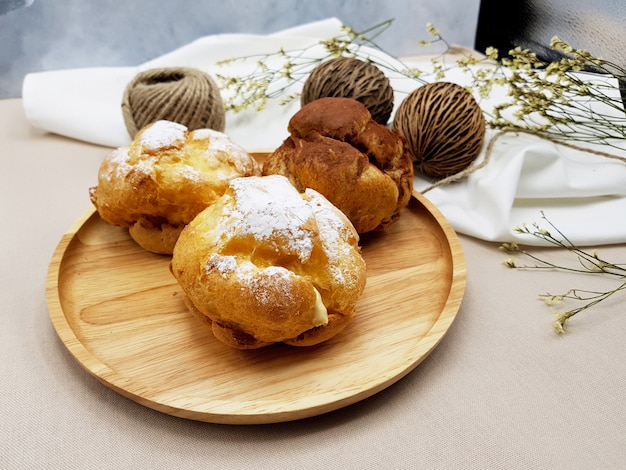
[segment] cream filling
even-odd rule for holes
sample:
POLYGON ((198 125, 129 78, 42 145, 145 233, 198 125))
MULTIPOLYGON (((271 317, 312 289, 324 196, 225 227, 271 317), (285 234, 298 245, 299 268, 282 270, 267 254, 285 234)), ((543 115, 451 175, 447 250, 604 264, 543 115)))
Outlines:
POLYGON ((326 307, 323 303, 322 298, 320 294, 316 288, 313 288, 316 296, 316 301, 313 320, 315 327, 324 325, 328 324, 328 315, 326 307))

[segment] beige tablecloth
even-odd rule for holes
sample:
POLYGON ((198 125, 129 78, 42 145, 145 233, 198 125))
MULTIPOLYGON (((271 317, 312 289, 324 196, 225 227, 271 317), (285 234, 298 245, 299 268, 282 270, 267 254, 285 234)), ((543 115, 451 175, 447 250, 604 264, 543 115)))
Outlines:
MULTIPOLYGON (((552 331, 553 313, 537 297, 539 293, 577 287, 605 287, 602 278, 509 270, 501 264, 505 255, 492 244, 461 235, 467 266, 468 281, 465 298, 452 326, 437 348, 410 374, 382 392, 346 408, 301 421, 255 426, 216 425, 176 418, 139 405, 104 386, 82 369, 59 340, 50 320, 45 297, 46 270, 55 247, 70 225, 89 205, 87 188, 95 183, 98 165, 109 149, 43 133, 27 124, 20 99, 0 101, 0 244, 3 254, 1 266, 0 339, 0 469, 172 468, 183 469, 268 468, 422 469, 469 469, 520 468, 614 469, 626 467, 626 317, 620 296, 572 319, 564 336, 552 331)), ((626 261, 624 246, 599 247, 602 254, 616 261, 626 261)), ((559 260, 565 253, 549 252, 559 260)))

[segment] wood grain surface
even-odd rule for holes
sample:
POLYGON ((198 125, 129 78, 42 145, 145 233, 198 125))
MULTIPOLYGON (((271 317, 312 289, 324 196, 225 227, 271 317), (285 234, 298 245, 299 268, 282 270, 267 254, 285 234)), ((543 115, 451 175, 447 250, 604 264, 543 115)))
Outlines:
POLYGON ((93 209, 87 210, 64 235, 51 260, 47 280, 47 298, 51 320, 61 340, 79 363, 102 383, 134 401, 156 410, 179 417, 215 423, 256 424, 295 420, 325 413, 362 400, 398 381, 416 367, 441 341, 456 315, 464 295, 466 280, 465 260, 456 234, 437 210, 421 195, 416 194, 397 222, 383 232, 362 236, 361 243, 368 270, 367 286, 358 304, 355 320, 339 335, 327 342, 310 348, 299 348, 280 345, 249 351, 232 350, 214 339, 210 331, 187 311, 182 301, 182 292, 169 270, 170 257, 144 252, 129 236, 127 230, 105 224, 93 209))

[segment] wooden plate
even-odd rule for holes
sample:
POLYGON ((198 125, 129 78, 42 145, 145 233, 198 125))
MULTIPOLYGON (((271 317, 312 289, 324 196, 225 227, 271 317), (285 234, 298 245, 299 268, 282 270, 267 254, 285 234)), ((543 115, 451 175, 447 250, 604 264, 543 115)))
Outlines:
POLYGON ((185 309, 181 290, 169 270, 170 258, 146 252, 133 242, 126 230, 106 224, 93 209, 85 212, 62 238, 51 260, 47 280, 47 298, 52 322, 63 343, 82 366, 105 385, 140 404, 171 415, 214 423, 247 424, 271 423, 300 419, 332 411, 371 396, 396 382, 416 367, 439 343, 455 317, 464 294, 466 279, 465 260, 456 234, 435 207, 416 193, 398 221, 385 232, 362 237, 363 254, 368 266, 367 287, 357 307, 357 316, 349 327, 330 341, 311 348, 298 348, 281 345, 250 351, 233 350, 216 341, 208 330, 185 309))

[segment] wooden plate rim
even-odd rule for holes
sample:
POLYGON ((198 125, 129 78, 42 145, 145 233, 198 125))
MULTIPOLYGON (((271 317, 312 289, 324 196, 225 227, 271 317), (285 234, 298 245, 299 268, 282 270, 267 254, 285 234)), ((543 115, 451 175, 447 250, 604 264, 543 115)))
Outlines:
POLYGON ((446 238, 452 261, 452 276, 449 295, 438 317, 422 340, 427 340, 432 343, 430 347, 401 373, 385 378, 376 386, 331 403, 323 403, 315 405, 308 409, 300 409, 297 413, 287 410, 264 413, 263 415, 247 414, 194 413, 189 410, 173 407, 168 404, 148 399, 128 391, 132 379, 123 376, 106 365, 89 351, 73 333, 73 329, 68 322, 59 294, 59 280, 62 262, 70 244, 80 230, 96 212, 94 208, 88 208, 71 225, 58 243, 50 262, 46 278, 46 297, 50 318, 59 338, 71 354, 84 369, 106 386, 126 397, 149 408, 175 416, 214 423, 229 424, 261 424, 282 422, 314 416, 335 410, 369 397, 392 385, 412 371, 433 351, 443 338, 456 317, 465 293, 466 283, 466 263, 460 242, 456 233, 436 207, 421 193, 414 191, 413 196, 436 221, 446 238), (439 331, 434 337, 429 334, 435 329, 439 331))

